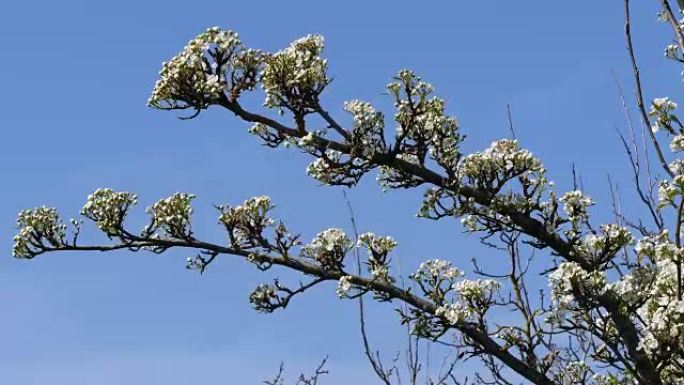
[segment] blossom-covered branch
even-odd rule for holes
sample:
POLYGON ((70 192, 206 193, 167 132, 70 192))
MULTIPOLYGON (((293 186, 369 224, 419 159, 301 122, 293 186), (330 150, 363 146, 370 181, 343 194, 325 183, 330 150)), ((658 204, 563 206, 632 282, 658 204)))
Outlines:
MULTIPOLYGON (((386 91, 394 105, 393 113, 385 114, 366 101, 352 99, 338 108, 352 120, 348 126, 340 123, 333 109, 324 106, 323 95, 331 84, 322 35, 307 35, 274 54, 246 47, 236 32, 212 27, 191 40, 180 53, 163 65, 148 104, 162 110, 188 109, 194 111, 190 118, 213 106, 221 107, 253 126, 248 130, 269 147, 295 147, 313 158, 306 173, 325 185, 355 186, 366 174, 375 171, 382 189, 426 187, 417 215, 431 220, 458 216, 467 232, 478 233, 483 243, 510 257, 506 273, 485 271, 475 262, 476 279, 466 278, 463 270, 447 259, 426 260, 409 278, 410 287, 404 287, 392 267, 392 253, 397 244, 392 238, 364 232, 353 242, 341 228, 320 231, 307 245, 282 222, 270 218, 274 207, 267 196, 255 197, 237 206, 218 206, 218 222, 227 232, 225 243, 211 243, 199 239, 192 229, 192 194, 175 194, 150 206, 148 225, 139 231, 129 230, 124 224, 138 198, 132 193, 101 189, 90 195, 81 212, 111 241, 104 245, 80 243, 81 220, 71 220, 71 228, 62 222, 55 208, 41 207, 19 213, 13 256, 26 259, 54 251, 148 250, 159 254, 174 247, 193 251, 196 255, 187 259, 187 268, 203 272, 221 255, 242 257, 265 271, 276 265, 302 273, 306 278, 291 287, 278 280, 257 286, 249 300, 258 311, 269 312, 286 307, 293 298, 327 281, 336 281, 339 298, 356 298, 371 292, 376 300, 401 302, 400 316, 416 337, 439 342, 456 330, 456 342, 448 343, 468 358, 479 357, 490 377, 476 376, 482 384, 510 384, 507 374, 512 371, 534 384, 679 384, 684 373, 684 293, 682 229, 684 222, 684 160, 678 158, 684 149, 684 126, 676 115, 678 104, 666 97, 654 98, 647 108, 630 30, 629 2, 625 0, 627 45, 636 85, 639 114, 650 141, 650 150, 623 138, 642 202, 646 204, 657 228, 651 230, 642 221, 629 221, 619 212, 614 223, 593 224, 592 215, 595 200, 579 189, 558 193, 541 160, 514 139, 499 139, 480 152, 464 153, 461 146, 466 137, 456 119, 448 114, 445 100, 435 95, 435 88, 411 70, 399 70, 391 79, 386 91), (531 257, 524 264, 520 244, 548 254, 535 268, 549 280, 549 291, 532 300, 525 278, 530 272, 531 257), (242 106, 242 95, 263 90, 263 107, 278 112, 277 119, 242 106), (366 250, 365 271, 352 272, 347 265, 349 252, 360 247, 366 250), (664 177, 654 177, 648 161, 650 151, 655 152, 664 177), (501 313, 514 311, 518 322, 499 321, 501 313), (657 179, 657 200, 652 194, 657 179), (568 343, 556 341, 562 335, 568 343)), ((666 47, 666 57, 683 63, 684 42, 682 23, 668 0, 661 0, 662 18, 671 26, 677 43, 666 47)))

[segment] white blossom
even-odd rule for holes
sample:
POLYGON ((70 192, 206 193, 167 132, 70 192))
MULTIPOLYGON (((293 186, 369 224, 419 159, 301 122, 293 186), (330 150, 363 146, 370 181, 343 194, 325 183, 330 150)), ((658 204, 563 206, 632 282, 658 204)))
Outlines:
POLYGON ((384 132, 384 117, 382 113, 376 111, 374 107, 369 103, 358 100, 346 101, 343 109, 352 114, 353 118, 351 137, 350 143, 355 156, 370 158, 376 153, 385 150, 385 145, 383 136, 384 132))
POLYGON ((420 264, 419 269, 411 275, 411 279, 430 280, 454 280, 463 275, 463 272, 457 268, 452 266, 451 262, 445 260, 433 259, 420 264))
POLYGON ((86 203, 81 210, 81 214, 95 222, 99 229, 110 235, 117 235, 121 233, 123 221, 127 214, 128 209, 133 205, 137 203, 137 198, 135 194, 128 192, 116 192, 108 188, 101 188, 89 195, 86 203))
POLYGON ((499 290, 501 286, 499 282, 492 279, 479 279, 475 280, 463 279, 456 282, 453 286, 454 290, 458 293, 461 298, 468 301, 486 301, 491 295, 499 290))
POLYGON ((490 147, 483 151, 468 155, 462 158, 458 166, 458 176, 461 178, 466 178, 479 186, 490 188, 496 184, 526 172, 544 173, 544 169, 540 160, 535 157, 527 150, 519 148, 516 140, 504 139, 492 143, 490 147))
POLYGON ((633 236, 628 229, 617 224, 605 224, 600 226, 600 231, 596 233, 590 233, 580 240, 579 244, 575 246, 576 253, 592 260, 599 260, 605 258, 611 257, 623 247, 633 244, 634 240, 633 236))
POLYGON ((558 307, 563 309, 569 307, 575 303, 577 293, 582 294, 583 298, 588 300, 597 296, 603 293, 607 290, 607 279, 604 272, 596 271, 589 272, 585 270, 578 264, 574 262, 562 262, 555 271, 549 275, 549 281, 552 291, 552 296, 558 307))
POLYGON ((588 219, 588 215, 587 208, 594 204, 591 198, 579 190, 575 190, 566 193, 558 200, 563 203, 563 208, 571 222, 575 223, 581 221, 588 219))
POLYGON ((61 223, 59 216, 55 208, 43 206, 30 210, 24 210, 19 213, 17 220, 17 224, 19 229, 18 234, 14 235, 12 253, 15 258, 32 258, 44 248, 53 247, 59 247, 65 244, 66 226, 61 223))
POLYGON ((446 304, 437 308, 434 314, 445 319, 449 324, 454 325, 458 324, 467 320, 471 316, 471 311, 464 305, 460 303, 455 303, 451 304, 446 304))
POLYGON ((565 366, 560 373, 557 374, 557 379, 560 383, 564 385, 581 384, 585 384, 585 378, 589 372, 589 366, 583 361, 569 361, 565 366))
MULTIPOLYGON (((198 109, 205 108, 220 97, 226 84, 226 78, 222 73, 223 69, 212 68, 210 63, 208 50, 215 49, 227 63, 232 63, 232 57, 242 44, 236 32, 223 30, 217 27, 212 27, 189 42, 182 51, 168 62, 164 62, 159 73, 160 76, 148 101, 148 105, 163 109, 179 107, 184 108, 192 107, 198 109)), ((253 52, 242 58, 243 62, 253 56, 253 52)))
POLYGON ((359 235, 357 245, 360 247, 364 247, 368 249, 370 253, 375 254, 387 254, 393 250, 397 245, 396 241, 392 237, 386 236, 379 236, 371 232, 367 232, 359 235))
POLYGON ((262 85, 266 93, 265 106, 281 109, 286 106, 300 113, 304 113, 316 106, 318 95, 329 82, 327 75, 327 60, 319 57, 324 47, 324 38, 319 35, 308 35, 293 42, 286 48, 268 57, 262 75, 262 85))
POLYGON ((432 85, 424 81, 412 71, 404 69, 399 71, 387 88, 394 97, 396 110, 394 119, 398 124, 396 131, 397 137, 402 139, 401 144, 405 153, 414 155, 421 154, 421 159, 426 149, 432 158, 442 167, 453 172, 460 157, 459 145, 463 139, 458 130, 458 124, 455 118, 447 115, 445 111, 445 100, 431 95, 435 89, 432 85))
POLYGON ((670 149, 674 152, 680 152, 684 150, 684 134, 678 134, 671 140, 670 145, 670 149))
POLYGON ((317 234, 315 238, 307 245, 302 248, 302 254, 319 262, 323 267, 331 269, 337 269, 341 267, 344 258, 349 250, 353 245, 353 243, 342 229, 336 228, 331 228, 317 234))
POLYGON ((352 281, 351 283, 352 277, 350 276, 342 276, 339 280, 337 289, 336 290, 337 295, 341 298, 344 298, 348 297, 349 292, 352 288, 352 281))
POLYGON ((678 57, 679 46, 675 44, 669 44, 665 49, 665 57, 672 59, 674 59, 678 57))
POLYGON ((271 200, 268 196, 258 196, 247 199, 240 205, 234 207, 226 206, 218 206, 220 213, 219 222, 225 226, 231 239, 231 243, 235 246, 245 248, 256 246, 259 242, 256 238, 260 237, 266 228, 273 225, 273 220, 268 217, 268 213, 273 207, 271 200))
POLYGON ((657 132, 663 128, 668 128, 671 126, 671 122, 673 118, 672 112, 677 109, 677 104, 673 102, 667 97, 661 98, 656 98, 652 101, 651 108, 648 115, 655 117, 656 119, 652 127, 652 132, 657 132))
POLYGON ((309 164, 306 170, 307 174, 322 183, 328 185, 330 185, 340 177, 345 175, 345 169, 341 164, 343 154, 339 151, 328 149, 326 152, 325 157, 319 157, 309 164))
POLYGON ((249 301, 256 310, 264 312, 271 312, 273 309, 271 305, 271 301, 277 298, 276 290, 273 286, 265 284, 260 284, 253 290, 249 297, 249 301))
POLYGON ((180 193, 176 193, 169 197, 158 201, 148 208, 147 211, 152 217, 151 224, 145 229, 145 233, 162 235, 174 238, 185 238, 191 236, 191 215, 193 211, 190 205, 195 196, 192 194, 180 193))
POLYGON ((365 247, 368 251, 368 262, 369 270, 374 279, 390 282, 394 280, 389 276, 388 255, 397 245, 394 239, 388 236, 379 236, 369 232, 361 234, 358 238, 357 247, 365 247))

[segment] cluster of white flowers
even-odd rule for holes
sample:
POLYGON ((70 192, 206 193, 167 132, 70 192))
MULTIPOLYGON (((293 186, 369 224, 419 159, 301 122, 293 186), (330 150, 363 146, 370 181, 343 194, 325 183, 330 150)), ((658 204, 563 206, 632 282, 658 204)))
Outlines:
POLYGON ((370 272, 374 279, 386 281, 390 281, 392 280, 389 274, 389 269, 387 255, 395 248, 397 244, 394 239, 388 236, 382 237, 369 232, 360 235, 357 244, 358 247, 365 247, 368 251, 368 264, 370 272))
POLYGON ((196 197, 192 194, 180 193, 176 193, 169 197, 158 201, 148 208, 147 211, 151 216, 151 223, 146 228, 144 233, 151 234, 161 231, 161 234, 157 233, 157 235, 164 235, 176 238, 185 238, 191 235, 191 215, 193 211, 191 207, 191 201, 196 197))
POLYGON ((18 214, 17 223, 19 230, 13 239, 13 248, 12 253, 15 258, 32 258, 46 246, 58 247, 64 245, 66 233, 66 226, 61 223, 59 216, 55 208, 42 206, 31 210, 23 210, 18 214))
POLYGON ((576 301, 576 294, 581 294, 588 299, 593 298, 604 293, 608 288, 605 273, 598 271, 589 272, 585 270, 578 264, 574 262, 562 262, 555 271, 549 275, 549 281, 552 291, 552 297, 556 303, 559 309, 567 309, 576 301))
POLYGON ((249 133, 254 135, 261 136, 266 135, 268 131, 268 126, 262 123, 254 123, 248 130, 249 133))
POLYGON ((477 215, 466 215, 461 218, 461 223, 468 232, 473 232, 478 231, 483 229, 480 225, 477 215))
MULTIPOLYGON (((219 98, 225 85, 225 79, 222 78, 221 69, 211 68, 212 63, 207 59, 208 51, 214 47, 222 59, 228 61, 223 55, 231 56, 242 46, 237 33, 223 30, 217 27, 212 27, 189 42, 182 51, 168 62, 164 62, 159 73, 160 77, 148 101, 148 105, 161 109, 179 107, 178 102, 182 103, 180 107, 206 108, 208 104, 219 98)), ((254 54, 250 53, 245 59, 249 61, 253 59, 254 54)))
POLYGON ((505 342, 504 348, 519 344, 522 339, 522 332, 518 328, 514 327, 504 326, 506 327, 502 327, 496 335, 497 337, 505 342))
POLYGON ((459 278, 463 276, 463 272, 457 268, 452 266, 451 262, 437 259, 433 259, 422 263, 417 271, 408 277, 416 282, 424 294, 438 305, 435 315, 445 320, 452 325, 468 320, 475 314, 483 314, 488 311, 492 303, 492 297, 500 288, 499 282, 489 279, 472 280, 459 278))
POLYGON ((640 312, 646 315, 646 325, 643 336, 640 340, 639 347, 643 349, 648 353, 653 354, 659 351, 679 351, 684 348, 684 301, 673 298, 667 301, 662 301, 657 306, 653 306, 645 312, 640 312))
POLYGON ((375 234, 370 232, 362 233, 358 238, 358 246, 367 248, 371 254, 371 256, 380 255, 386 255, 394 249, 397 245, 396 241, 392 237, 386 236, 379 236, 375 234))
POLYGON ((302 254, 319 262, 324 268, 331 269, 338 269, 342 267, 344 258, 353 245, 353 243, 342 229, 336 228, 331 228, 317 234, 313 240, 302 248, 302 254))
POLYGON ((128 192, 116 192, 108 188, 102 188, 97 190, 88 196, 86 204, 81 209, 81 214, 95 222, 99 229, 109 235, 116 235, 121 233, 123 221, 127 214, 128 209, 133 205, 137 203, 137 198, 135 194, 128 192))
MULTIPOLYGON (((394 167, 384 166, 384 165, 379 168, 379 172, 377 176, 377 181, 384 190, 391 188, 402 188, 420 185, 423 182, 410 174, 402 172, 402 171, 394 167)), ((400 153, 395 156, 399 160, 416 165, 421 164, 419 159, 415 154, 400 153)))
POLYGON ((358 100, 354 100, 345 102, 344 109, 353 115, 353 120, 351 138, 351 144, 354 155, 368 158, 373 156, 377 152, 384 150, 384 140, 383 136, 384 130, 384 117, 381 112, 377 112, 373 106, 369 103, 358 100))
POLYGON ((625 275, 618 280, 609 284, 609 290, 615 294, 623 303, 631 305, 636 303, 643 302, 644 297, 651 295, 652 285, 655 279, 654 270, 650 268, 638 268, 625 275))
POLYGON ((409 95, 414 96, 429 95, 434 91, 434 87, 429 83, 424 82, 412 71, 407 69, 403 69, 398 71, 397 75, 394 77, 395 81, 388 84, 387 87, 391 94, 397 99, 402 99, 401 91, 405 91, 409 95))
POLYGON ((351 276, 342 276, 339 280, 337 289, 336 290, 337 295, 341 298, 347 298, 349 294, 349 292, 352 288, 351 276))
POLYGON ((669 205, 674 205, 675 198, 679 195, 682 195, 683 190, 681 185, 665 180, 661 180, 659 183, 658 192, 658 196, 659 202, 658 207, 662 208, 669 205))
POLYGON ((474 280, 464 279, 457 282, 453 285, 453 288, 463 300, 470 302, 485 302, 496 292, 500 289, 501 285, 498 281, 491 279, 480 279, 474 280))
POLYGON ((286 106, 299 113, 304 113, 308 110, 316 107, 317 98, 320 93, 329 82, 327 75, 327 60, 319 57, 324 47, 324 38, 319 35, 309 35, 291 43, 289 47, 272 55, 266 59, 266 63, 262 73, 262 85, 267 95, 263 106, 281 109, 286 106))
POLYGON ((684 250, 669 239, 669 231, 665 230, 659 234, 645 237, 639 240, 635 247, 640 262, 644 258, 648 258, 651 263, 635 269, 611 287, 622 301, 641 304, 637 312, 644 325, 638 346, 651 356, 684 349, 684 302, 677 299, 678 285, 678 263, 684 261, 684 250))
POLYGON ((359 179, 369 168, 370 164, 361 158, 345 156, 343 153, 332 149, 327 149, 324 155, 318 157, 312 162, 308 166, 306 170, 307 174, 325 185, 354 185, 359 179))
POLYGON ((667 97, 657 98, 652 101, 651 108, 649 112, 649 115, 656 118, 656 119, 651 128, 653 132, 657 132, 664 128, 669 130, 671 126, 671 123, 674 117, 671 113, 677 108, 677 104, 673 102, 667 97))
POLYGON ((306 147, 314 145, 316 141, 316 133, 312 132, 310 132, 306 134, 306 135, 299 139, 298 144, 301 147, 306 147))
POLYGON ((451 190, 443 188, 431 187, 426 190, 423 195, 423 200, 415 216, 425 218, 438 219, 444 216, 451 216, 455 214, 456 195, 451 190))
POLYGON ((674 152, 679 152, 684 151, 684 134, 679 134, 675 136, 674 136, 670 143, 670 149, 674 152))
POLYGON ((403 144, 408 153, 422 154, 427 149, 435 161, 449 171, 453 171, 460 156, 459 145, 463 138, 458 131, 458 124, 455 118, 445 114, 445 100, 431 95, 435 89, 432 85, 423 81, 412 71, 404 69, 399 71, 387 88, 394 97, 396 110, 394 118, 397 123, 397 136, 403 139, 403 144))
POLYGON ((198 254, 197 256, 189 257, 186 260, 186 269, 191 270, 198 270, 202 271, 207 265, 206 261, 200 256, 198 254))
POLYGON ((269 196, 258 196, 247 199, 240 205, 234 207, 226 206, 219 206, 220 213, 219 222, 225 226, 230 235, 232 244, 235 246, 243 247, 254 246, 254 240, 262 235, 263 231, 275 222, 268 216, 269 211, 274 207, 269 196))
POLYGON ((545 171, 540 160, 535 157, 532 153, 524 149, 520 149, 516 140, 504 139, 493 142, 489 148, 483 151, 465 156, 459 163, 458 168, 458 176, 461 178, 466 178, 472 183, 485 188, 500 187, 501 186, 494 183, 504 183, 511 178, 527 172, 532 172, 541 174, 545 171))
POLYGON ((669 232, 665 230, 659 234, 642 238, 636 243, 635 250, 639 257, 648 257, 654 262, 671 260, 676 261, 683 261, 684 251, 682 248, 676 246, 669 238, 669 232))
POLYGON ((586 220, 589 216, 587 211, 588 207, 593 205, 594 203, 589 196, 578 190, 574 190, 566 193, 558 200, 563 203, 563 209, 568 216, 568 218, 571 222, 576 223, 586 220))
POLYGON ((567 385, 578 384, 583 384, 587 383, 586 379, 589 373, 589 366, 583 361, 570 361, 564 366, 563 370, 556 374, 556 379, 557 383, 567 385))
POLYGON ((628 384, 632 381, 624 381, 618 378, 616 375, 608 373, 596 373, 591 376, 591 380, 593 385, 613 385, 628 384))
POLYGON ((457 303, 447 304, 441 306, 436 309, 435 314, 436 316, 444 318, 449 324, 454 325, 468 320, 472 313, 472 312, 468 307, 461 303, 457 303))
POLYGON ((677 59, 679 55, 679 46, 675 44, 670 44, 666 46, 665 51, 665 57, 669 58, 670 59, 677 59))
MULTIPOLYGON (((675 205, 676 198, 684 194, 684 160, 680 159, 676 159, 668 165, 673 174, 672 180, 661 180, 659 183, 658 193, 659 201, 659 209, 671 205, 675 205)), ((676 146, 680 146, 676 142, 678 135, 673 142, 676 146)), ((673 151, 677 151, 678 147, 673 147, 673 151)))
POLYGON ((421 263, 418 270, 410 276, 413 280, 428 282, 433 282, 446 280, 453 281, 464 274, 462 271, 452 265, 452 263, 448 261, 439 259, 433 259, 425 262, 421 263))
POLYGON ((260 284, 255 288, 249 296, 249 301, 255 309, 259 311, 268 312, 272 311, 271 301, 277 298, 276 290, 273 286, 265 284, 260 284))
POLYGON ((614 256, 619 250, 626 246, 630 245, 634 242, 634 238, 632 234, 628 229, 617 224, 605 224, 600 226, 600 232, 596 233, 591 233, 585 236, 575 247, 577 254, 590 259, 596 261, 614 256))

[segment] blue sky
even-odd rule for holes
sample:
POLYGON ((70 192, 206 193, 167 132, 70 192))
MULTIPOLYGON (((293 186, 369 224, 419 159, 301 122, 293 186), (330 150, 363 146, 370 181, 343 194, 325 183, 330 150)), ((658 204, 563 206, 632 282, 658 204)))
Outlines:
MULTIPOLYGON (((468 136, 465 148, 472 152, 507 134, 506 104, 511 104, 520 142, 541 157, 561 190, 570 186, 573 162, 582 175, 586 188, 607 211, 607 173, 623 186, 626 208, 639 212, 630 201, 627 165, 614 131, 625 126, 612 71, 633 96, 624 40, 622 1, 529 2, 396 2, 345 1, 241 2, 181 1, 105 1, 7 2, 0 17, 0 85, 0 174, 4 184, 0 209, 0 371, 0 384, 213 384, 257 383, 274 372, 283 359, 291 372, 312 367, 325 355, 330 354, 331 385, 372 378, 362 355, 353 302, 337 300, 331 284, 298 299, 285 311, 265 316, 252 311, 246 297, 255 285, 273 278, 232 257, 218 262, 203 276, 184 270, 185 254, 79 253, 48 255, 31 262, 13 260, 10 250, 18 210, 44 204, 58 207, 65 218, 75 217, 87 194, 100 186, 135 191, 141 202, 131 224, 142 224, 144 206, 177 191, 196 193, 195 230, 210 240, 223 240, 211 204, 238 203, 252 195, 269 194, 278 205, 277 215, 307 239, 324 228, 349 225, 341 189, 322 187, 304 174, 307 158, 294 150, 268 150, 246 132, 248 125, 215 108, 190 121, 179 121, 175 114, 150 110, 145 104, 161 62, 173 56, 190 39, 210 25, 233 29, 252 47, 275 51, 308 32, 324 34, 333 82, 323 100, 339 115, 343 101, 358 97, 387 108, 384 86, 397 70, 410 67, 435 85, 468 136)), ((497 264, 497 255, 481 248, 475 237, 463 235, 457 221, 431 222, 414 218, 423 190, 383 193, 371 176, 350 193, 362 229, 395 236, 400 245, 395 258, 405 272, 413 270, 422 259, 449 258, 467 269, 471 256, 482 256, 484 264, 497 264)), ((678 67, 663 59, 663 47, 670 42, 666 26, 656 22, 656 1, 634 5, 634 30, 648 98, 670 95, 676 101, 681 87, 678 67)), ((370 308, 375 342, 390 354, 400 345, 402 330, 390 305, 370 308)))

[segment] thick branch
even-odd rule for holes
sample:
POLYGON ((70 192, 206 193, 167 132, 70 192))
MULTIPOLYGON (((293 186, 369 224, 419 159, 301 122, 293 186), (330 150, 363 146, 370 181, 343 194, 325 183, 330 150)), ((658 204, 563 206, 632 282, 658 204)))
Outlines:
MULTIPOLYGON (((263 264, 283 266, 320 279, 337 281, 344 276, 350 276, 351 283, 373 291, 380 292, 390 299, 397 299, 415 308, 435 316, 437 306, 431 302, 385 281, 375 280, 347 273, 341 270, 329 270, 299 258, 284 256, 256 253, 192 239, 188 240, 137 238, 121 244, 90 246, 82 246, 70 245, 44 249, 40 254, 50 251, 107 251, 121 249, 139 249, 145 247, 173 248, 171 247, 205 250, 218 254, 238 256, 263 264)), ((553 382, 535 368, 531 367, 511 354, 485 333, 476 324, 462 323, 452 326, 477 343, 487 354, 491 354, 520 375, 537 385, 553 385, 553 382)))

